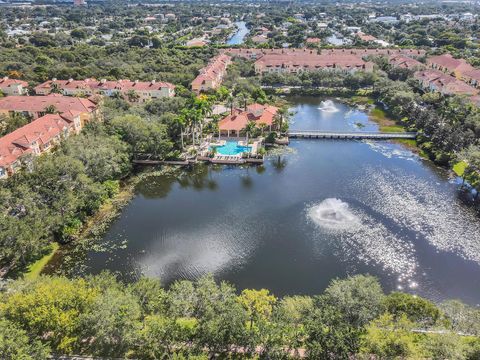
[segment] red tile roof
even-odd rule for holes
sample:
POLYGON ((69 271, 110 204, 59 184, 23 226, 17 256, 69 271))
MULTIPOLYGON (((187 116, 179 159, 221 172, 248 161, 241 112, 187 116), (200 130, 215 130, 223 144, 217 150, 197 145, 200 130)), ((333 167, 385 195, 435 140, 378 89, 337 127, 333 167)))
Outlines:
POLYGON ((478 82, 480 82, 480 70, 478 69, 475 69, 471 70, 462 72, 462 76, 463 75, 468 78, 475 80, 478 82))
POLYGON ((124 80, 98 80, 94 79, 74 80, 71 79, 67 80, 49 80, 35 87, 35 90, 47 89, 48 90, 52 89, 55 83, 60 89, 69 89, 73 90, 77 89, 82 90, 82 89, 94 91, 109 90, 129 91, 130 90, 160 90, 163 88, 176 88, 173 84, 166 82, 157 82, 153 80, 149 82, 124 80))
POLYGON ((366 42, 369 42, 377 40, 377 38, 371 35, 365 34, 361 32, 359 32, 356 34, 359 39, 366 42))
POLYGON ((40 147, 48 143, 60 134, 66 129, 72 126, 73 120, 68 119, 62 115, 58 114, 47 114, 16 130, 0 138, 0 166, 6 167, 14 163, 22 155, 33 153, 33 144, 36 143, 40 147))
POLYGON ((11 79, 7 77, 2 77, 4 78, 0 78, 0 88, 4 88, 9 87, 13 85, 21 85, 24 87, 28 87, 28 82, 16 79, 11 79))
POLYGON ((302 53, 274 54, 265 55, 255 62, 256 68, 261 70, 267 68, 275 67, 276 68, 291 68, 308 69, 312 70, 324 68, 330 68, 351 69, 356 68, 363 69, 367 67, 367 63, 361 57, 346 53, 340 54, 317 54, 314 52, 310 52, 302 53))
POLYGON ((86 113, 89 113, 97 109, 97 106, 92 102, 90 100, 76 97, 64 96, 56 94, 45 96, 10 96, 0 99, 0 110, 23 112, 31 112, 33 113, 44 112, 46 108, 52 105, 55 107, 58 112, 66 112, 70 110, 86 113))
POLYGON ((278 109, 277 107, 269 105, 262 105, 257 103, 247 106, 247 110, 239 109, 234 109, 232 114, 230 114, 224 118, 219 122, 219 130, 232 130, 239 131, 243 130, 250 121, 254 121, 257 125, 262 124, 269 126, 273 125, 274 119, 278 109))
POLYGON ((475 70, 466 60, 462 59, 456 59, 450 54, 442 54, 444 55, 435 56, 426 60, 429 65, 435 65, 446 69, 451 72, 458 71, 468 71, 475 70))
POLYGON ((221 54, 211 59, 207 66, 201 69, 199 75, 194 79, 192 83, 192 87, 200 87, 205 81, 210 80, 218 80, 224 73, 231 59, 229 55, 221 54))
POLYGON ((459 80, 454 77, 437 70, 421 70, 423 71, 418 71, 414 74, 414 78, 420 81, 428 83, 433 86, 439 91, 445 94, 451 95, 455 94, 460 95, 474 95, 478 94, 478 90, 467 84, 459 80))
MULTIPOLYGON (((419 49, 384 48, 370 49, 361 49, 357 48, 353 49, 335 48, 333 49, 322 49, 319 53, 324 55, 347 54, 355 55, 363 58, 364 57, 370 55, 390 55, 403 54, 412 57, 419 57, 425 55, 425 50, 419 49)), ((264 55, 273 54, 294 54, 310 52, 312 50, 305 48, 298 48, 280 49, 282 48, 270 49, 244 48, 241 49, 235 48, 224 50, 224 53, 230 54, 234 56, 246 57, 248 58, 254 55, 257 59, 264 55)))
POLYGON ((394 55, 390 56, 389 61, 393 66, 403 68, 409 69, 420 68, 424 68, 425 66, 424 64, 414 59, 409 57, 402 54, 396 54, 398 55, 394 55))

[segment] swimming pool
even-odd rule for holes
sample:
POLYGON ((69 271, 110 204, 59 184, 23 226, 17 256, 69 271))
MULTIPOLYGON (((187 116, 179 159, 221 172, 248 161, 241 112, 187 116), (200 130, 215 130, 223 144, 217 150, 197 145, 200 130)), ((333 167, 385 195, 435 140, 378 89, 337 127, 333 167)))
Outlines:
POLYGON ((223 155, 238 155, 244 152, 250 152, 251 150, 251 146, 242 146, 237 143, 239 142, 233 141, 228 141, 224 144, 226 145, 218 146, 216 147, 217 153, 223 155))

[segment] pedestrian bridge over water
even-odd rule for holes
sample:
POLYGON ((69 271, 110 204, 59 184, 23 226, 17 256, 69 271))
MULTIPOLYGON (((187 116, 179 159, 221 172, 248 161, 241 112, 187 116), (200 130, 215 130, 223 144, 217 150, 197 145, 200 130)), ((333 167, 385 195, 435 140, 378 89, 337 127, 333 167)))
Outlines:
POLYGON ((292 130, 288 132, 288 138, 302 138, 325 139, 376 139, 380 140, 397 139, 415 139, 418 133, 412 132, 394 132, 390 133, 384 132, 346 132, 336 131, 304 130, 292 130))

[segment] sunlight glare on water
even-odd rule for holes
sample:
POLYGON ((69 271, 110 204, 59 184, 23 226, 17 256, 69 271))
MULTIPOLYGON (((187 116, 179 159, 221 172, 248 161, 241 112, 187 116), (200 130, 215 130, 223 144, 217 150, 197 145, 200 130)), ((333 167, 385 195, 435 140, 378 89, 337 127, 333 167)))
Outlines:
POLYGON ((398 282, 411 282, 411 278, 415 273, 417 265, 415 258, 413 245, 401 241, 381 223, 361 210, 351 208, 347 203, 335 198, 329 198, 317 204, 307 208, 307 216, 319 229, 318 240, 322 241, 326 238, 322 235, 327 232, 346 257, 350 256, 367 264, 373 263, 381 266, 384 270, 398 274, 398 282))

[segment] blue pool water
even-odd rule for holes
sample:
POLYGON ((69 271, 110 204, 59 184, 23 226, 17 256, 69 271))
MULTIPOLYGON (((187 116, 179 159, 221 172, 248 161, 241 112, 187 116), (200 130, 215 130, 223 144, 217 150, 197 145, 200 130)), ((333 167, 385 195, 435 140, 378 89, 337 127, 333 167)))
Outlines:
POLYGON ((227 141, 225 145, 216 147, 217 151, 218 154, 225 155, 236 155, 240 154, 244 152, 250 152, 252 147, 248 146, 241 146, 235 141, 227 141))

